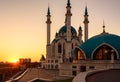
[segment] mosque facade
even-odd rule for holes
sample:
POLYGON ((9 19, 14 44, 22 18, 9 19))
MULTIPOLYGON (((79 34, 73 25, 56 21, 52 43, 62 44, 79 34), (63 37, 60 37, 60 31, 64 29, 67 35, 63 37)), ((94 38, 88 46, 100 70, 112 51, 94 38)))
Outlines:
POLYGON ((83 36, 82 32, 83 32, 81 25, 78 30, 78 32, 71 24, 71 16, 72 18, 71 5, 70 0, 67 1, 67 2, 65 18, 65 25, 62 26, 59 31, 55 34, 55 38, 50 42, 51 41, 50 37, 51 33, 51 22, 52 24, 51 17, 50 9, 48 6, 47 19, 46 23, 47 25, 47 35, 46 54, 46 58, 44 62, 42 64, 42 68, 49 69, 58 69, 59 71, 59 75, 62 76, 75 76, 81 72, 82 72, 93 69, 99 70, 100 69, 112 69, 110 68, 120 69, 120 36, 113 34, 107 33, 105 30, 105 26, 103 23, 103 32, 88 39, 88 25, 89 23, 87 5, 85 8, 83 24, 84 22, 84 43, 82 39, 83 36))

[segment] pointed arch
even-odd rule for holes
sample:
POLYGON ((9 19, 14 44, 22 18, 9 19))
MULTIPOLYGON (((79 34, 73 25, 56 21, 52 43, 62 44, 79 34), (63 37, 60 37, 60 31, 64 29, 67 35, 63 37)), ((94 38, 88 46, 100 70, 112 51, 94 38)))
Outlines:
POLYGON ((101 44, 94 49, 91 56, 91 59, 96 60, 111 60, 111 54, 113 53, 114 54, 114 58, 116 61, 119 57, 119 55, 117 51, 114 47, 109 44, 105 43, 103 43, 101 44))
POLYGON ((86 55, 85 55, 84 51, 79 48, 75 48, 74 51, 73 60, 85 60, 86 59, 86 55))

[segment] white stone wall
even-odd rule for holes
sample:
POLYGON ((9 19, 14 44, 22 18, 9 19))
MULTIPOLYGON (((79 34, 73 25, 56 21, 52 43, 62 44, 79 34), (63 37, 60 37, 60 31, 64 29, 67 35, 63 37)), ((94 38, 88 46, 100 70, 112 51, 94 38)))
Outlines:
POLYGON ((81 62, 73 63, 61 63, 60 66, 59 71, 60 69, 59 74, 61 76, 74 76, 72 72, 75 71, 76 71, 76 75, 80 73, 81 72, 81 68, 79 67, 84 66, 86 67, 86 71, 90 70, 94 70, 93 69, 95 70, 108 69, 114 68, 117 69, 120 69, 120 61, 117 61, 117 63, 111 63, 110 60, 105 60, 107 61, 102 60, 98 60, 94 61, 96 60, 90 60, 92 61, 88 60, 90 61, 82 60, 81 62), (76 66, 76 68, 73 68, 73 66, 76 66))
POLYGON ((58 69, 59 67, 59 63, 58 59, 52 58, 50 60, 50 58, 46 60, 45 67, 46 69, 58 69), (56 64, 58 67, 56 68, 56 64))

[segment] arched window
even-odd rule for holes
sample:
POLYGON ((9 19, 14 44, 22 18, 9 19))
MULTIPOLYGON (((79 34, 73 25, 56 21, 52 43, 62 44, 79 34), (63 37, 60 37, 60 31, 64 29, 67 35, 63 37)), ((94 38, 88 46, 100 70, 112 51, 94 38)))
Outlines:
POLYGON ((80 60, 81 56, 81 52, 79 50, 78 52, 78 60, 80 60))
POLYGON ((78 60, 84 60, 85 58, 82 52, 80 51, 78 51, 78 55, 76 56, 78 56, 78 60))
POLYGON ((62 49, 61 44, 58 44, 58 53, 62 53, 62 49))
POLYGON ((105 44, 96 49, 94 53, 93 54, 93 59, 96 60, 111 60, 111 56, 113 53, 115 61, 117 58, 117 54, 113 48, 105 44))
POLYGON ((74 51, 73 60, 85 60, 85 58, 84 54, 80 49, 76 48, 74 51))

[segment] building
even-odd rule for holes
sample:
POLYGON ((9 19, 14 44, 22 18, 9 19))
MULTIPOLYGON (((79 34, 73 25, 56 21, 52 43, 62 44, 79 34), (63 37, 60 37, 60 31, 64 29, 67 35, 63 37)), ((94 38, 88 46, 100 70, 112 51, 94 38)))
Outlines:
POLYGON ((65 18, 65 23, 55 35, 55 37, 53 41, 51 42, 50 36, 51 32, 50 33, 51 27, 51 22, 52 24, 51 18, 50 9, 48 6, 47 19, 46 23, 47 25, 47 36, 46 55, 46 63, 45 68, 48 69, 59 69, 59 75, 62 76, 75 76, 81 72, 82 72, 93 69, 98 69, 96 70, 102 69, 106 69, 115 68, 119 69, 120 67, 120 36, 113 34, 107 33, 105 30, 105 26, 103 23, 103 32, 98 35, 91 37, 93 38, 88 39, 88 26, 89 22, 88 17, 89 16, 88 14, 87 5, 85 8, 83 24, 84 22, 84 41, 83 43, 82 36, 82 27, 80 26, 78 30, 78 34, 77 32, 73 26, 71 24, 72 21, 71 20, 72 13, 71 12, 71 5, 70 0, 67 1, 67 2, 65 18))
POLYGON ((40 61, 41 66, 40 64, 41 68, 45 68, 46 62, 44 55, 42 55, 40 61))
POLYGON ((30 67, 31 65, 31 58, 20 58, 19 61, 20 65, 20 69, 22 70, 26 70, 25 69, 30 67))
MULTIPOLYGON (((71 54, 76 47, 77 46, 82 44, 83 43, 82 36, 82 31, 81 26, 79 27, 78 32, 77 34, 77 32, 73 26, 71 26, 71 18, 72 14, 71 11, 71 7, 70 0, 68 0, 66 8, 65 21, 65 25, 62 26, 58 32, 58 33, 55 34, 55 36, 54 40, 50 43, 50 36, 51 22, 52 24, 50 17, 51 17, 50 12, 50 8, 48 8, 47 19, 46 24, 47 22, 47 38, 46 53, 46 68, 49 69, 58 69, 59 67, 59 63, 62 63, 67 62, 71 60, 72 60, 72 54, 71 54)), ((87 25, 85 21, 85 25, 87 29, 87 25)), ((87 32, 86 34, 88 34, 87 32)))
POLYGON ((20 64, 31 63, 31 58, 20 58, 19 61, 20 64))

